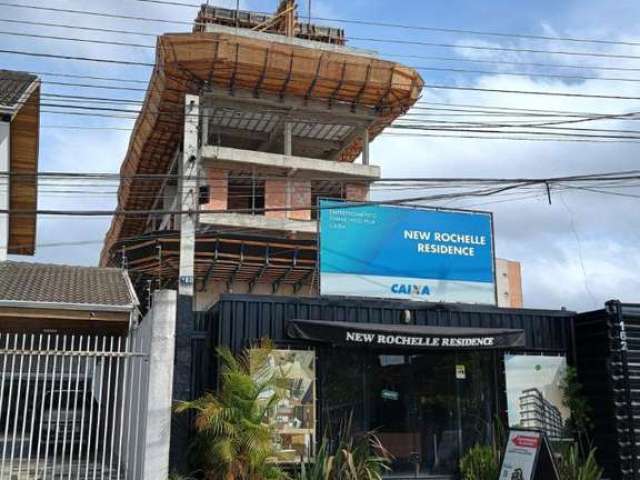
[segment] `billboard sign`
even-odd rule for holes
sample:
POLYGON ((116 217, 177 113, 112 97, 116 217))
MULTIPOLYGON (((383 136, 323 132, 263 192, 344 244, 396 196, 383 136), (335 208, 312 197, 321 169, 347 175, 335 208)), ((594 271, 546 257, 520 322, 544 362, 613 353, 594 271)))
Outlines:
POLYGON ((490 213, 348 202, 336 200, 321 200, 319 224, 320 280, 321 295, 349 296, 406 299, 421 301, 496 304, 492 217, 490 213))

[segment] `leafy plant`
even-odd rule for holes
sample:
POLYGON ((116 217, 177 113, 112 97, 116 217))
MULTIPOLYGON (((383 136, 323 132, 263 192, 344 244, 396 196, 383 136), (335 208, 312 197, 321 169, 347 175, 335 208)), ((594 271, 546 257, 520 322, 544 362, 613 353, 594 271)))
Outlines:
POLYGON ((273 462, 275 451, 273 440, 274 432, 273 426, 269 423, 267 414, 278 401, 277 390, 273 376, 270 372, 268 361, 271 346, 267 344, 259 348, 247 350, 236 357, 226 347, 216 350, 221 364, 220 387, 217 393, 208 393, 195 401, 179 402, 174 406, 175 412, 195 411, 194 426, 197 433, 192 446, 198 466, 207 480, 278 480, 286 477, 282 470, 273 462))
POLYGON ((460 463, 461 478, 464 480, 494 480, 498 478, 500 465, 499 457, 496 449, 491 446, 477 444, 467 451, 465 455, 461 458, 460 463))
POLYGON ((389 464, 391 460, 391 455, 384 447, 374 432, 370 432, 354 435, 352 431, 351 419, 342 423, 336 439, 332 442, 325 436, 320 444, 314 460, 302 466, 300 480, 381 480, 384 473, 390 470, 389 464))
POLYGON ((562 480, 600 480, 603 474, 603 470, 598 465, 595 458, 595 449, 591 449, 585 459, 581 456, 578 446, 574 444, 562 455, 558 465, 560 476, 562 480))
POLYGON ((564 377, 561 382, 560 387, 563 397, 562 403, 571 413, 570 417, 566 423, 567 432, 575 437, 579 443, 581 448, 586 452, 588 448, 590 432, 593 426, 591 418, 592 413, 592 409, 587 400, 583 394, 583 386, 579 383, 576 369, 572 367, 568 367, 564 377))

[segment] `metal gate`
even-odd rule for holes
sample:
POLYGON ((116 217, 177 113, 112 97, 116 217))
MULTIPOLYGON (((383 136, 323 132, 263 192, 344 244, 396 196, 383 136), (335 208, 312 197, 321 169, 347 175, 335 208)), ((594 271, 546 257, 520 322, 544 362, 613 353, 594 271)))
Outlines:
POLYGON ((0 480, 109 479, 141 479, 143 458, 148 376, 148 339, 134 331, 128 336, 0 333, 0 480))

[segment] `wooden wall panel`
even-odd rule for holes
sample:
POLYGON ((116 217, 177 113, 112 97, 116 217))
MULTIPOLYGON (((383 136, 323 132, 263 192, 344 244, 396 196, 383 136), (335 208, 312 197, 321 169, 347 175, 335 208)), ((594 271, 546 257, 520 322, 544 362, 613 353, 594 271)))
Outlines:
MULTIPOLYGON (((39 85, 31 94, 25 104, 11 122, 10 131, 10 169, 11 175, 9 188, 10 192, 9 209, 15 211, 33 211, 37 209, 37 177, 34 175, 38 170, 40 95, 39 85)), ((37 216, 32 212, 31 214, 10 214, 9 219, 9 246, 8 250, 10 254, 33 255, 35 250, 37 216)))

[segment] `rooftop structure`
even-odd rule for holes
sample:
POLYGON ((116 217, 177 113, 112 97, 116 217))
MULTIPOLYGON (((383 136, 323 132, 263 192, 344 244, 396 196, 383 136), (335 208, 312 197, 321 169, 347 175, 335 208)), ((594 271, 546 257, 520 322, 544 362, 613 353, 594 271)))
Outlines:
POLYGON ((6 259, 7 254, 33 255, 35 247, 36 229, 36 214, 31 212, 37 208, 37 183, 35 175, 38 163, 40 92, 40 83, 37 77, 28 73, 4 70, 0 70, 0 210, 24 211, 21 213, 0 213, 0 261, 6 259))
POLYGON ((151 78, 145 102, 135 126, 121 172, 124 178, 118 193, 120 211, 153 211, 143 215, 116 215, 107 235, 101 261, 103 265, 125 265, 138 275, 136 282, 150 281, 155 286, 178 282, 180 261, 190 264, 189 284, 200 282, 202 290, 278 292, 285 285, 289 294, 315 282, 316 201, 324 197, 366 201, 370 183, 380 178, 380 168, 369 164, 369 143, 418 99, 424 82, 415 70, 377 57, 375 53, 345 47, 343 31, 298 22, 293 2, 283 1, 274 16, 202 6, 192 33, 165 34, 158 38, 156 66, 151 78), (193 261, 185 260, 184 246, 193 236, 193 261))

